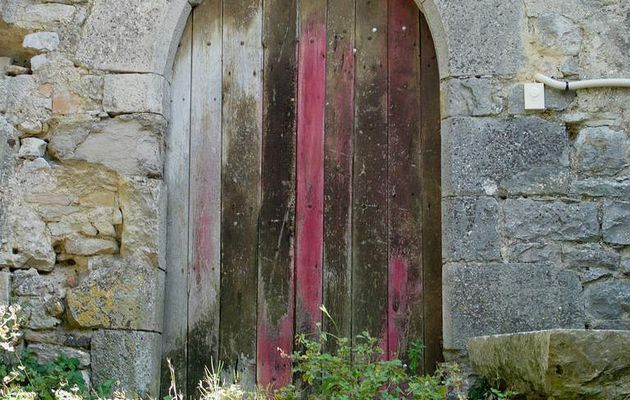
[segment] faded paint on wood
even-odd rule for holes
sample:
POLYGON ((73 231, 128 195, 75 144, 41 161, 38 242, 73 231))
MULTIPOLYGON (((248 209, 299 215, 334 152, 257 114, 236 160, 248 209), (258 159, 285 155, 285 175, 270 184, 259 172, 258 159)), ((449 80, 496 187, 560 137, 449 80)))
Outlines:
POLYGON ((292 352, 294 316, 294 283, 293 276, 294 260, 293 256, 295 208, 296 104, 297 67, 296 62, 297 0, 267 0, 264 5, 263 37, 264 55, 262 165, 262 198, 258 244, 258 263, 259 267, 258 292, 257 380, 260 385, 280 387, 290 384, 292 368, 290 360, 282 356, 278 348, 288 354, 292 352))
POLYGON ((162 396, 168 394, 170 378, 166 360, 170 359, 175 369, 179 371, 176 383, 186 397, 187 365, 187 342, 188 320, 187 309, 188 295, 188 246, 189 184, 188 179, 189 171, 190 106, 191 84, 192 23, 190 18, 184 31, 174 64, 172 82, 171 105, 172 113, 178 117, 172 119, 166 137, 167 156, 165 162, 165 180, 168 190, 166 265, 167 276, 165 290, 164 316, 161 389, 162 396))
POLYGON ((205 367, 218 359, 220 275, 221 217, 221 113, 222 69, 217 60, 221 60, 222 46, 221 0, 207 0, 193 10, 193 22, 192 74, 195 78, 192 88, 191 111, 190 170, 190 259, 188 314, 188 386, 192 388, 203 378, 205 367))
POLYGON ((324 128, 326 61, 326 0, 302 0, 299 13, 298 78, 297 173, 296 229, 296 328, 298 332, 315 332, 317 323, 321 321, 322 286, 324 181, 324 128))
POLYGON ((325 165, 324 261, 324 303, 335 322, 334 326, 324 317, 323 325, 326 330, 347 337, 351 337, 351 301, 352 245, 351 215, 352 205, 352 166, 353 156, 352 139, 354 124, 354 73, 355 68, 353 51, 355 43, 355 0, 341 0, 328 3, 327 37, 326 110, 325 165))
POLYGON ((436 363, 443 360, 442 339, 442 270, 441 237, 441 138, 440 131, 441 127, 440 110, 440 85, 437 58, 433 41, 428 25, 423 15, 420 15, 421 71, 420 77, 421 85, 420 91, 422 110, 421 124, 423 172, 423 220, 422 247, 423 251, 424 319, 424 341, 425 347, 424 358, 425 372, 432 373, 435 369, 436 363))
POLYGON ((369 2, 310 0, 268 1, 241 0, 230 2, 208 0, 196 9, 182 40, 173 80, 173 121, 166 140, 169 152, 165 176, 169 184, 168 281, 168 296, 164 341, 165 352, 183 367, 190 365, 188 376, 178 374, 179 386, 193 392, 202 367, 216 357, 239 371, 246 386, 271 383, 280 386, 290 381, 290 367, 277 351, 278 346, 290 352, 294 332, 313 332, 321 319, 320 304, 326 304, 345 337, 367 331, 378 336, 389 357, 405 349, 411 339, 424 337, 426 371, 430 372, 441 357, 440 147, 439 84, 435 55, 428 27, 411 0, 382 0, 369 2), (188 302, 180 296, 189 289, 188 302))
POLYGON ((262 64, 262 13, 260 0, 232 0, 223 2, 223 85, 222 188, 221 252, 222 256, 221 276, 220 358, 229 370, 236 368, 245 386, 254 386, 256 375, 257 279, 257 233, 260 204, 260 168, 262 108, 261 104, 262 90, 261 78, 262 64))
POLYGON ((387 185, 387 19, 388 8, 386 0, 364 2, 357 2, 356 11, 356 75, 354 151, 353 182, 353 208, 352 212, 353 228, 353 267, 352 280, 353 336, 365 331, 374 336, 380 337, 383 348, 387 351, 387 185))
POLYGON ((406 348, 410 340, 423 340, 422 255, 422 187, 421 174, 422 170, 421 153, 419 87, 420 71, 419 44, 419 11, 413 0, 389 0, 389 24, 388 55, 389 59, 388 130, 388 224, 389 262, 388 317, 389 357, 394 358, 406 348))

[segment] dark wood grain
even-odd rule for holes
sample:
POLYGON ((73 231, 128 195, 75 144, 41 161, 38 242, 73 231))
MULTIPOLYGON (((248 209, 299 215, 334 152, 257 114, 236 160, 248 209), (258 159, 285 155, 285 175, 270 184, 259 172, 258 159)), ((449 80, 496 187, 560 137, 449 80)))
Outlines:
POLYGON ((296 54, 297 0, 266 0, 264 6, 264 30, 263 34, 264 52, 262 167, 262 199, 259 232, 258 253, 259 276, 258 281, 258 309, 257 378, 260 385, 286 386, 291 380, 291 362, 280 354, 278 347, 288 354, 292 352, 294 316, 294 262, 293 255, 295 207, 296 103, 297 75, 296 54))
POLYGON ((420 15, 421 57, 421 104, 422 116, 421 133, 422 137, 423 183, 423 225, 422 242, 423 254, 424 316, 425 372, 432 373, 435 369, 436 363, 442 361, 443 357, 442 340, 442 262, 441 239, 441 147, 440 88, 439 73, 436 53, 430 30, 424 16, 420 15))
POLYGON ((354 129, 354 84, 355 68, 353 51, 355 43, 355 0, 341 0, 328 3, 327 29, 326 114, 325 164, 324 263, 324 303, 335 322, 333 325, 326 317, 323 321, 324 328, 331 332, 347 337, 351 336, 351 316, 352 232, 351 226, 352 196, 352 168, 353 154, 352 137, 354 129))
POLYGON ((367 330, 372 335, 380 337, 385 351, 387 346, 387 156, 387 17, 388 8, 386 0, 356 2, 356 75, 354 151, 353 180, 353 207, 352 212, 353 230, 352 314, 353 336, 367 330))
POLYGON ((261 79, 262 61, 262 12, 260 0, 231 0, 223 2, 223 90, 222 181, 221 246, 222 262, 221 273, 220 358, 224 362, 228 371, 236 369, 246 387, 253 387, 256 377, 256 346, 258 269, 257 254, 258 222, 260 206, 260 178, 262 115, 262 83, 261 79))

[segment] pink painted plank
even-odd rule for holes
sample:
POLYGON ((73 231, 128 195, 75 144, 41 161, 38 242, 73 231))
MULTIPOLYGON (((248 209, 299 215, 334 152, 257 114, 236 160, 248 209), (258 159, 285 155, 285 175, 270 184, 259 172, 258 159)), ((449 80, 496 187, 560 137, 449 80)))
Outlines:
POLYGON ((297 82, 296 57, 297 0, 265 0, 263 13, 264 41, 263 84, 262 186, 262 199, 258 237, 258 292, 257 375, 258 385, 280 387, 290 383, 292 373, 291 362, 279 352, 279 348, 288 354, 292 352, 294 315, 294 250, 295 182, 296 96, 297 82))
POLYGON ((323 229, 324 185, 324 132, 326 65, 326 0, 305 0, 301 3, 299 19, 300 24, 298 54, 298 111, 297 156, 296 251, 297 330, 301 332, 315 332, 317 323, 321 321, 322 283, 323 229))
POLYGON ((395 357, 400 352, 404 353, 409 340, 423 339, 422 258, 422 203, 420 113, 419 92, 420 88, 419 29, 419 9, 413 0, 389 0, 388 62, 389 66, 388 77, 388 223, 389 230, 388 237, 389 278, 388 303, 389 357, 395 357))

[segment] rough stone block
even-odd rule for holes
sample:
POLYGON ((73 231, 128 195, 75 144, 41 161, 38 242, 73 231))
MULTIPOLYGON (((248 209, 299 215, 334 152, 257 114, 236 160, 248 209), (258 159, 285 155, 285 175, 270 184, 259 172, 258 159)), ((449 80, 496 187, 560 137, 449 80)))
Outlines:
POLYGON ((6 119, 12 124, 17 125, 27 120, 33 121, 38 120, 45 121, 51 116, 52 102, 50 98, 39 96, 37 92, 39 87, 33 75, 21 75, 15 77, 5 78, 0 86, 5 86, 6 94, 4 97, 4 107, 6 110, 6 119))
POLYGON ((11 288, 11 275, 9 271, 5 270, 0 271, 0 306, 7 306, 10 304, 11 288))
POLYGON ((608 281, 601 281, 588 285, 584 291, 584 298, 588 315, 592 317, 590 323, 593 328, 613 329, 630 329, 630 309, 627 304, 630 304, 630 282, 626 280, 610 280, 608 281))
POLYGON ((548 264, 493 264, 481 265, 447 264, 444 273, 444 349, 449 350, 464 349, 469 338, 476 336, 558 328, 584 328, 583 308, 580 299, 582 287, 576 274, 548 264))
POLYGON ((21 144, 20 149, 18 155, 22 158, 34 159, 39 158, 44 156, 46 151, 47 146, 47 142, 43 140, 36 138, 25 138, 21 140, 21 144))
POLYGON ((630 245, 630 202, 621 202, 607 202, 604 206, 603 223, 602 225, 604 240, 609 243, 623 245, 630 245))
POLYGON ((509 74, 518 72, 524 65, 524 48, 522 39, 527 28, 524 7, 522 1, 512 0, 505 0, 498 2, 494 0, 481 0, 470 2, 464 2, 460 0, 434 0, 442 18, 442 22, 449 46, 449 70, 451 76, 465 75, 469 76, 482 75, 509 74))
POLYGON ((572 183, 571 192, 579 195, 583 195, 593 197, 601 197, 630 198, 630 180, 612 180, 596 178, 589 178, 572 183))
POLYGON ((132 179, 124 179, 121 184, 119 195, 120 208, 123 214, 123 224, 121 240, 121 254, 125 256, 137 253, 143 253, 155 267, 165 270, 166 226, 166 203, 167 197, 164 183, 160 180, 137 178, 132 179))
POLYGON ((14 268, 35 268, 41 271, 51 271, 54 267, 56 257, 53 247, 50 232, 46 229, 46 225, 42 220, 30 207, 17 205, 12 205, 7 210, 7 221, 8 233, 4 238, 2 245, 0 247, 0 266, 14 268))
POLYGON ((580 172, 584 173, 609 176, 614 175, 627 166, 628 160, 630 160, 630 142, 624 132, 619 132, 604 126, 602 127, 592 127, 581 130, 575 143, 576 151, 574 156, 576 167, 580 172))
POLYGON ((76 54, 79 60, 92 68, 120 72, 151 72, 166 76, 166 69, 172 66, 171 60, 178 45, 177 41, 184 27, 191 8, 186 0, 134 0, 122 2, 118 0, 96 0, 86 21, 76 54))
POLYGON ((60 354, 70 358, 76 358, 79 362, 79 368, 86 368, 90 366, 90 355, 88 352, 73 348, 51 344, 41 343, 33 343, 28 345, 28 350, 34 353, 41 364, 54 362, 58 358, 60 354))
POLYGON ((61 324, 61 320, 48 312, 48 303, 44 297, 40 296, 41 297, 17 297, 13 301, 21 306, 26 317, 25 327, 32 330, 48 330, 56 328, 61 324))
POLYGON ((43 51, 52 51, 56 50, 59 46, 59 37, 57 33, 53 32, 37 32, 26 35, 23 42, 23 47, 36 50, 43 51))
POLYGON ((103 384, 111 379, 120 382, 121 388, 132 396, 136 394, 143 398, 149 397, 157 399, 160 376, 159 372, 161 347, 161 334, 149 332, 100 330, 93 335, 91 347, 92 351, 92 380, 95 385, 103 384))
POLYGON ((500 240, 498 232, 499 206, 496 199, 489 197, 465 197, 461 198, 447 198, 443 200, 443 258, 448 261, 496 261, 500 259, 500 240))
POLYGON ((503 98, 496 88, 500 85, 495 81, 490 79, 470 78, 454 78, 447 81, 443 84, 442 89, 444 108, 447 114, 442 117, 459 116, 484 116, 495 115, 501 113, 503 109, 503 98))
POLYGON ((51 24, 58 24, 60 23, 67 24, 71 21, 75 11, 75 7, 67 4, 49 3, 43 4, 35 4, 25 7, 18 17, 20 25, 34 28, 43 26, 47 26, 51 24))
POLYGON ((149 264, 144 256, 134 256, 126 259, 114 257, 93 257, 88 261, 89 274, 77 287, 68 291, 66 298, 68 319, 73 326, 84 328, 104 328, 142 330, 158 332, 162 331, 164 278, 164 272, 149 264))
POLYGON ((551 330, 547 331, 480 337, 471 339, 468 346, 470 360, 476 372, 493 382, 499 378, 508 384, 510 388, 529 398, 578 399, 582 398, 608 400, 614 399, 623 400, 630 394, 630 331, 551 330))
POLYGON ((585 283, 594 281, 611 276, 619 269, 620 255, 613 250, 604 247, 598 244, 563 244, 563 260, 567 267, 577 272, 580 276, 581 281, 585 283))
POLYGON ((169 117, 168 112, 168 83, 162 76, 154 74, 117 74, 106 76, 104 80, 104 92, 103 105, 104 111, 115 114, 126 113, 154 113, 169 117))
POLYGON ((561 259, 561 245, 553 242, 517 242, 509 244, 506 250, 508 260, 514 262, 528 263, 541 262, 559 262, 561 259))
POLYGON ((567 243, 562 246, 563 260, 569 266, 575 268, 580 268, 601 267, 615 270, 619 266, 620 256, 616 251, 602 246, 598 244, 573 244, 567 243))
POLYGON ((512 195, 562 195, 568 192, 573 176, 569 168, 559 167, 555 169, 546 167, 534 167, 529 170, 525 171, 501 181, 498 187, 498 193, 505 196, 512 195))
POLYGON ((545 178, 568 166, 569 141, 564 125, 554 123, 535 117, 522 117, 511 119, 481 118, 453 118, 443 121, 443 195, 487 194, 493 195, 504 181, 518 182, 519 186, 531 185, 541 194, 550 191, 556 194, 557 188, 553 186, 549 189, 545 178))
POLYGON ((64 249, 67 254, 85 256, 111 254, 115 254, 119 251, 118 243, 112 239, 88 238, 73 236, 65 241, 64 249))
POLYGON ((545 47, 552 49, 556 51, 560 50, 565 55, 573 56, 579 54, 582 43, 582 33, 580 27, 570 19, 558 14, 551 13, 547 13, 540 16, 536 19, 535 31, 539 38, 541 44, 545 47))
POLYGON ((537 240, 542 238, 571 241, 596 239, 599 234, 599 226, 597 205, 589 202, 573 203, 538 201, 527 199, 507 199, 504 204, 504 216, 505 232, 508 238, 523 240, 537 240))
POLYGON ((54 130, 49 147, 50 153, 63 160, 83 160, 104 165, 122 175, 129 176, 143 176, 158 177, 162 175, 163 165, 163 133, 166 127, 166 120, 161 116, 150 114, 134 114, 132 115, 122 115, 115 118, 101 121, 84 121, 63 123, 54 130))

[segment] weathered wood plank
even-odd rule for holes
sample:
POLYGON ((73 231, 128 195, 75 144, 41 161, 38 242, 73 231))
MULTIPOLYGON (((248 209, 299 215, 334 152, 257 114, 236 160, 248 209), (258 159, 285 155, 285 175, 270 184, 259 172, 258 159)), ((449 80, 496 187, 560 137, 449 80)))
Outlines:
POLYGON ((297 299, 296 328, 299 332, 315 332, 317 323, 321 321, 322 285, 323 233, 324 167, 324 128, 326 61, 326 0, 302 0, 299 13, 298 84, 297 177, 296 226, 296 294, 297 299))
POLYGON ((381 337, 383 348, 387 351, 387 218, 387 40, 387 0, 357 2, 356 11, 356 73, 355 118, 353 183, 353 271, 352 275, 353 321, 353 335, 366 331, 373 335, 381 337))
POLYGON ((262 114, 262 83, 261 79, 262 63, 262 15, 261 0, 232 0, 223 2, 223 83, 222 200, 221 242, 222 246, 221 288, 220 359, 224 361, 228 369, 236 368, 245 386, 250 387, 255 384, 256 371, 257 281, 257 231, 260 202, 260 177, 262 114))
POLYGON ((286 386, 291 380, 292 366, 290 360, 281 356, 278 347, 288 354, 292 353, 294 316, 293 243, 295 210, 296 101, 297 67, 296 62, 297 0, 266 0, 264 6, 263 34, 264 54, 262 163, 262 199, 259 232, 258 253, 259 276, 258 281, 258 299, 257 376, 259 385, 286 386))
POLYGON ((189 182, 188 184, 189 168, 190 108, 191 80, 192 17, 188 22, 184 31, 174 64, 172 83, 171 105, 172 115, 177 117, 171 119, 166 137, 165 181, 168 189, 166 264, 166 280, 164 313, 163 352, 161 391, 162 395, 168 394, 170 378, 166 360, 170 359, 178 372, 176 383, 184 395, 186 395, 187 367, 187 356, 188 248, 189 182))
POLYGON ((435 369, 437 363, 443 360, 442 341, 442 276, 441 211, 441 138, 440 131, 441 127, 440 108, 440 85, 437 58, 431 34, 424 16, 420 14, 421 68, 421 102, 422 118, 421 133, 422 137, 423 183, 423 222, 422 245, 423 250, 424 316, 425 372, 432 373, 435 369))
POLYGON ((190 160, 190 259, 188 315, 188 386, 192 393, 203 376, 205 367, 218 360, 220 256, 221 167, 221 85, 222 69, 220 64, 222 48, 221 0, 207 0, 193 10, 192 78, 190 160))
POLYGON ((389 66, 388 147, 388 202, 389 284, 388 317, 389 357, 394 358, 398 355, 403 357, 409 340, 423 339, 422 258, 422 204, 420 115, 419 102, 420 88, 419 27, 418 8, 413 0, 389 0, 388 62, 389 66))
POLYGON ((339 332, 335 332, 335 327, 325 318, 322 325, 327 330, 346 337, 351 337, 351 315, 352 231, 351 227, 352 193, 352 166, 353 156, 352 139, 354 124, 354 56, 353 52, 355 39, 355 0, 341 0, 328 3, 327 31, 328 37, 327 44, 326 101, 325 176, 324 251, 324 303, 335 322, 339 332))

